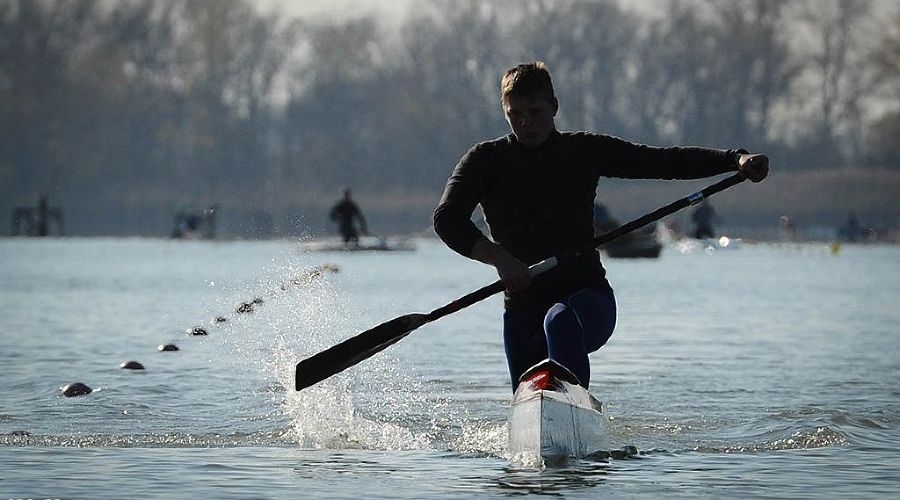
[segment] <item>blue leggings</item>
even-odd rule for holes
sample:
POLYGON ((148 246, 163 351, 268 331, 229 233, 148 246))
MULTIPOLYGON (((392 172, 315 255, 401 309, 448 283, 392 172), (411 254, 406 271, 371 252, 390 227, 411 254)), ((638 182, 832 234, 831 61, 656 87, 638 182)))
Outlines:
POLYGON ((604 287, 579 290, 565 297, 551 307, 545 314, 508 311, 504 312, 504 342, 513 391, 515 391, 519 378, 528 368, 545 359, 550 358, 572 371, 584 387, 588 387, 590 378, 590 367, 588 354, 597 350, 608 341, 616 325, 616 301, 612 289, 604 287))

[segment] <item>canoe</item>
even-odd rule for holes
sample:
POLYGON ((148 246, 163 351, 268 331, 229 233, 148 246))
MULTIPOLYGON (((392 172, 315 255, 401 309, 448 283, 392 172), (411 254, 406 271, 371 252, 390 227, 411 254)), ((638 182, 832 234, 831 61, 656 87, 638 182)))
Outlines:
POLYGON ((608 257, 615 258, 658 258, 662 250, 662 245, 658 242, 654 240, 633 240, 618 244, 608 244, 601 247, 608 257))
POLYGON ((585 388, 578 384, 575 376, 564 367, 550 360, 544 360, 528 370, 521 378, 513 398, 509 420, 509 446, 511 458, 518 461, 528 461, 538 459, 545 463, 554 463, 573 458, 581 458, 610 450, 609 421, 605 405, 592 396, 585 388))
POLYGON ((642 229, 611 241, 600 247, 609 257, 614 258, 659 258, 662 249, 662 245, 658 240, 652 228, 642 228, 642 229))

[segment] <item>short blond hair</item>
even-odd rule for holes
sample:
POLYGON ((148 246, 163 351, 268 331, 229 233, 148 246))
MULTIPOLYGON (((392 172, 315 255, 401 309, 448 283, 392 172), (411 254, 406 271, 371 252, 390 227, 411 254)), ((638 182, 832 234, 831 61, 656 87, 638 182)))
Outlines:
POLYGON ((508 96, 513 95, 524 96, 538 94, 542 95, 548 99, 555 102, 555 95, 550 73, 545 63, 541 61, 536 61, 529 63, 522 63, 506 71, 501 80, 501 101, 505 103, 508 96))

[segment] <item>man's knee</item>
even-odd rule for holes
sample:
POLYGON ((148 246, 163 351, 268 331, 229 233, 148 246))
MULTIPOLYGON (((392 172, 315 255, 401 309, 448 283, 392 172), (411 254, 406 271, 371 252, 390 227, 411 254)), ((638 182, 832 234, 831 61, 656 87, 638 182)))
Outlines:
POLYGON ((544 330, 549 334, 561 328, 566 329, 578 328, 579 324, 575 312, 569 307, 562 303, 556 303, 547 312, 544 319, 544 330))
POLYGON ((548 313, 545 324, 549 327, 556 328, 576 329, 581 334, 586 352, 594 352, 605 344, 612 334, 616 323, 616 307, 614 295, 603 290, 593 289, 586 289, 568 296, 564 303, 558 303, 548 313))

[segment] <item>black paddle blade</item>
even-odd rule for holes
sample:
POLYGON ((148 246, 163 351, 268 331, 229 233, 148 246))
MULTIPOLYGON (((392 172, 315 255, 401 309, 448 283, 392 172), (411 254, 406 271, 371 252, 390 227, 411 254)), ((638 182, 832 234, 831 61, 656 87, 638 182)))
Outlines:
POLYGON ((427 315, 415 313, 393 319, 348 339, 328 349, 299 362, 296 367, 295 388, 299 391, 313 385, 354 365, 370 357, 397 342, 413 331, 429 321, 427 315))

